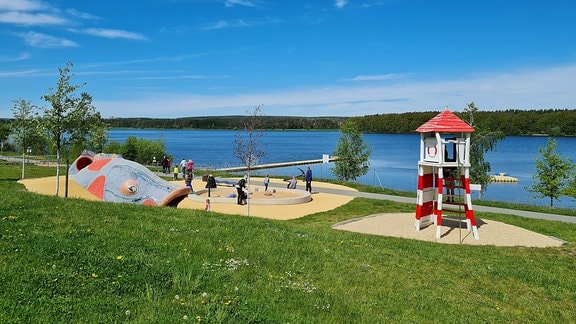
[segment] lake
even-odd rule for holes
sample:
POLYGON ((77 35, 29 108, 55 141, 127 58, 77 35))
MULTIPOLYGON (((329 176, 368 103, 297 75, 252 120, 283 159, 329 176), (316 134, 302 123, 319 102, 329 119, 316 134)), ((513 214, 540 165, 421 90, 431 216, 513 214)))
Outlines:
MULTIPOLYGON (((234 141, 237 131, 229 130, 128 129, 111 129, 109 139, 122 142, 129 136, 154 140, 163 139, 167 150, 177 162, 183 159, 193 159, 197 168, 215 169, 242 165, 234 155, 234 141)), ((549 206, 549 199, 536 199, 525 188, 532 185, 532 176, 535 172, 535 159, 539 156, 538 147, 544 148, 547 142, 547 137, 532 137, 510 136, 499 142, 495 151, 486 153, 485 158, 491 164, 492 174, 504 172, 519 179, 518 183, 491 183, 482 194, 482 199, 549 206)), ((420 134, 399 135, 395 134, 364 134, 364 140, 373 150, 370 159, 370 171, 357 181, 365 184, 400 190, 416 192, 420 134)), ((265 131, 263 139, 266 154, 258 164, 317 159, 321 159, 323 154, 331 154, 335 151, 340 132, 336 131, 265 131)), ((554 139, 558 142, 557 153, 576 162, 576 137, 558 137, 554 139)), ((315 178, 334 178, 330 170, 334 164, 315 164, 310 165, 315 178)), ((268 173, 272 175, 299 175, 298 166, 255 171, 256 176, 268 173)), ((576 208, 576 200, 568 197, 562 197, 561 201, 555 201, 554 205, 559 207, 576 208)), ((473 192, 473 198, 478 198, 479 192, 473 192)))

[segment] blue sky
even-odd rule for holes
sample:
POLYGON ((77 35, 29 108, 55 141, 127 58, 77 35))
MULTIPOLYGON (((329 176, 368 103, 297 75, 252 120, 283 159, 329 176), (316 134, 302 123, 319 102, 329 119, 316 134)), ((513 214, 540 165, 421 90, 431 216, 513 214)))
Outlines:
POLYGON ((12 117, 13 100, 22 98, 40 106, 48 105, 39 98, 57 85, 59 68, 72 61, 73 84, 87 83, 82 89, 93 96, 95 108, 105 117, 160 117, 169 118, 193 116, 245 115, 261 104, 263 114, 273 116, 354 116, 449 109, 460 112, 471 101, 482 110, 566 108, 576 109, 576 0, 458 0, 314 0, 304 1, 240 0, 122 0, 75 1, 0 0, 0 118, 12 117))

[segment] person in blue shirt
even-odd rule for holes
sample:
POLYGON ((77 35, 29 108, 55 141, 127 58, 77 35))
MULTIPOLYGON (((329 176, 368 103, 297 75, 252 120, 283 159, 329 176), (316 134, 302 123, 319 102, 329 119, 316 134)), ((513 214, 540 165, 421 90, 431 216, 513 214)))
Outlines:
POLYGON ((312 178, 312 172, 310 168, 311 167, 307 167, 307 169, 305 179, 306 185, 305 190, 310 192, 311 194, 312 192, 311 186, 312 178))

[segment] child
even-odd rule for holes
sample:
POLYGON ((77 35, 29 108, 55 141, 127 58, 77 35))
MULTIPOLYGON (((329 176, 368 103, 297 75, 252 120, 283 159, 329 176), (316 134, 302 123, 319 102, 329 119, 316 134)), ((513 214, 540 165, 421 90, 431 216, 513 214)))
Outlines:
POLYGON ((173 170, 174 178, 174 180, 178 180, 178 176, 179 172, 178 166, 175 166, 173 170))
POLYGON ((451 168, 447 168, 445 178, 445 182, 447 199, 446 202, 454 202, 455 192, 455 183, 454 172, 451 168))
POLYGON ((265 192, 268 191, 269 184, 270 180, 268 173, 264 179, 265 192))
POLYGON ((210 211, 211 208, 210 203, 210 199, 206 199, 205 211, 210 211))

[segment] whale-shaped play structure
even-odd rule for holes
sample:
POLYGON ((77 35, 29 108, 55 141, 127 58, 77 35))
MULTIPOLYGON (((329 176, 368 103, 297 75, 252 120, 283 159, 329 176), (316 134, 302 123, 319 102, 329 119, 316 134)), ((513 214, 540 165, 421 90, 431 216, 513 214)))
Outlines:
POLYGON ((157 206, 168 206, 175 207, 190 194, 190 188, 176 185, 160 178, 147 168, 140 164, 123 158, 118 154, 96 154, 90 151, 84 151, 69 168, 69 177, 102 201, 157 206))

